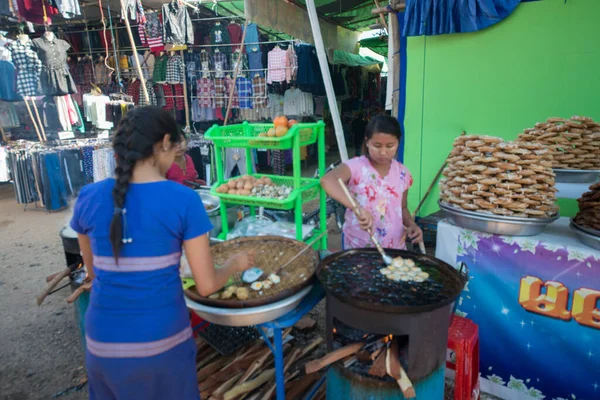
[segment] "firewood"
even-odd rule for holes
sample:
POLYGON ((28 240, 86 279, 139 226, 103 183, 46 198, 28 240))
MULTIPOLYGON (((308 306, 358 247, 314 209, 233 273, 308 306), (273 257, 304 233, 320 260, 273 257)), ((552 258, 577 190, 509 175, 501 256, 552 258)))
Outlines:
POLYGON ((240 384, 245 382, 250 379, 253 374, 258 371, 272 354, 269 348, 264 350, 262 355, 257 359, 253 361, 253 362, 247 369, 240 380, 240 384))
POLYGON ((239 396, 243 394, 248 393, 256 389, 272 378, 275 374, 275 369, 270 369, 263 372, 255 379, 238 385, 234 388, 225 393, 224 400, 232 400, 239 396))
POLYGON ((301 331, 305 331, 313 329, 316 325, 316 321, 308 316, 304 316, 303 318, 298 321, 294 327, 295 328, 301 331))
POLYGON ((231 362, 233 358, 227 357, 221 357, 211 363, 200 369, 197 375, 198 382, 202 382, 214 373, 218 371, 231 362))
MULTIPOLYGON (((283 370, 284 374, 288 371, 292 364, 297 361, 302 351, 302 350, 298 349, 294 349, 285 362, 283 370)), ((276 382, 272 382, 269 386, 265 391, 265 392, 261 397, 262 400, 266 400, 270 399, 275 391, 276 387, 276 382)))
POLYGON ((343 364, 344 368, 347 368, 351 366, 357 362, 358 361, 356 357, 354 356, 350 356, 352 357, 346 357, 348 358, 344 359, 343 364))
POLYGON ((326 398, 326 383, 319 388, 313 397, 313 400, 325 400, 326 398))
POLYGON ((416 394, 411 382, 402 367, 400 363, 398 352, 398 346, 397 341, 393 338, 390 348, 387 349, 386 356, 386 370, 389 376, 395 379, 403 393, 404 397, 408 399, 416 397, 416 394))
POLYGON ((379 348, 372 353, 371 352, 370 359, 373 361, 377 359, 381 353, 383 353, 386 348, 387 347, 383 346, 379 348))
POLYGON ((301 398, 301 395, 305 393, 308 389, 310 387, 321 378, 321 374, 316 373, 314 374, 306 375, 295 381, 289 383, 294 385, 286 392, 286 398, 291 399, 297 399, 301 398))
POLYGON ((386 367, 386 353, 382 351, 383 352, 380 352, 378 356, 373 363, 373 364, 368 372, 371 375, 379 377, 383 377, 387 374, 386 367))
POLYGON ((214 390, 212 390, 208 393, 205 393, 205 391, 202 391, 201 396, 202 399, 206 398, 210 395, 210 399, 216 399, 220 400, 225 392, 226 392, 234 386, 242 374, 238 374, 229 379, 214 390))
POLYGON ((244 374, 256 360, 251 358, 246 358, 242 359, 239 359, 230 363, 226 365, 220 370, 211 374, 208 378, 206 378, 207 385, 211 385, 214 383, 221 383, 226 381, 232 376, 238 374, 244 374))
POLYGON ((316 348, 323 342, 323 337, 319 337, 314 340, 309 345, 305 347, 299 357, 300 360, 310 353, 316 348))
POLYGON ((213 351, 206 354, 208 355, 203 356, 197 364, 197 370, 199 370, 215 360, 216 359, 221 358, 219 353, 217 351, 213 351))
POLYGON ((361 342, 351 344, 329 353, 320 359, 314 360, 306 364, 305 371, 307 375, 318 371, 328 366, 333 363, 346 357, 354 354, 360 350, 365 344, 361 342))
POLYGON ((355 356, 358 361, 364 364, 371 363, 372 361, 370 357, 372 355, 367 351, 363 350, 356 353, 355 356))

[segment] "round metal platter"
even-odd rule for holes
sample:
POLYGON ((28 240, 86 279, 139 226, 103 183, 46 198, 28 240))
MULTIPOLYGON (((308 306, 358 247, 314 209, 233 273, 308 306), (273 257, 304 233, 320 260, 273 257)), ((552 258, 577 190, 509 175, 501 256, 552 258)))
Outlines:
POLYGON ((454 302, 461 292, 467 280, 466 275, 442 261, 428 255, 393 249, 385 249, 392 258, 399 257, 413 260, 418 267, 429 274, 429 278, 422 282, 396 282, 385 277, 379 270, 386 266, 376 249, 367 248, 343 251, 332 255, 322 260, 317 273, 317 277, 324 287, 327 294, 331 295, 348 304, 370 310, 397 313, 413 313, 430 311, 454 302))
POLYGON ((571 220, 570 227, 576 235, 580 242, 586 245, 595 249, 600 250, 600 232, 589 228, 582 227, 571 220))
POLYGON ((558 169, 553 169, 555 175, 555 181, 561 183, 588 183, 592 184, 598 181, 600 177, 600 170, 580 170, 558 169))

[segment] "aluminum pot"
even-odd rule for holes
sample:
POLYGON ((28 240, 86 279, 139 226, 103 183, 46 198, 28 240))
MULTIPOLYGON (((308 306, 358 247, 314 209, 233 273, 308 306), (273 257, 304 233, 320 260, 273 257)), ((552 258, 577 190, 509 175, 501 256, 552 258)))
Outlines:
MULTIPOLYGON (((210 238, 215 238, 222 232, 222 224, 220 210, 220 202, 219 198, 210 194, 209 190, 201 189, 195 190, 201 198, 213 227, 210 233, 210 238)), ((232 207, 227 210, 227 215, 228 223, 230 227, 234 225, 237 219, 237 207, 232 207)))

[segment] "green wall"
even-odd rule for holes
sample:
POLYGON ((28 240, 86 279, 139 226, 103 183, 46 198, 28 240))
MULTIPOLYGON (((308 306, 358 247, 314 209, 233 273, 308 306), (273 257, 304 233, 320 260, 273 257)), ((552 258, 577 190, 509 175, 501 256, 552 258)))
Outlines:
MULTIPOLYGON (((600 121, 600 0, 544 0, 520 4, 513 14, 497 25, 476 33, 409 38, 407 52, 407 100, 405 122, 406 139, 405 162, 415 178, 415 183, 409 197, 411 210, 415 208, 451 149, 454 138, 464 131, 474 134, 487 134, 513 140, 524 129, 553 116, 569 117, 573 115, 586 115, 600 121)), ((426 215, 437 210, 438 191, 436 186, 419 215, 426 215)))

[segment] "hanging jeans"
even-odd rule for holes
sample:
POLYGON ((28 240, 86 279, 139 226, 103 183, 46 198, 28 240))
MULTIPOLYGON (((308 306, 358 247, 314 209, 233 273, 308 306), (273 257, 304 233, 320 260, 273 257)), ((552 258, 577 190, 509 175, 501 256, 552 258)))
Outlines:
POLYGON ((50 153, 42 155, 42 166, 44 170, 44 182, 45 180, 44 190, 45 202, 47 210, 51 211, 60 209, 67 206, 68 192, 62 175, 59 157, 57 153, 50 153))

